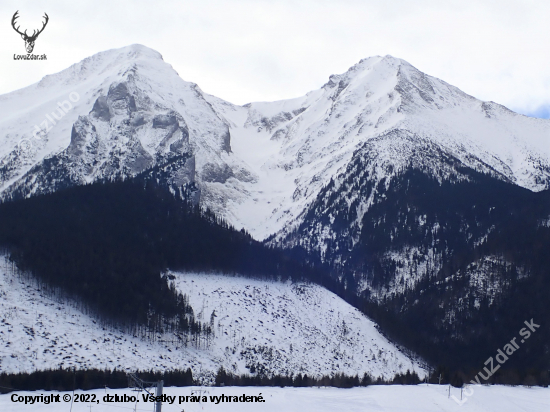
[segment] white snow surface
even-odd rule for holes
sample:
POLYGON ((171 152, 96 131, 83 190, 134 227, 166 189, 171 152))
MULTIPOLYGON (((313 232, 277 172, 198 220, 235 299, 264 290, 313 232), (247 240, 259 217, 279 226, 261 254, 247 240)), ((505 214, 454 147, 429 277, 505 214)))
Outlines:
MULTIPOLYGON (((344 171, 355 151, 367 142, 374 141, 398 131, 425 146, 425 141, 462 161, 465 165, 536 191, 550 187, 550 121, 519 115, 493 102, 483 102, 436 78, 424 74, 405 61, 391 56, 378 56, 362 60, 342 75, 332 75, 323 87, 300 98, 268 103, 253 103, 238 109, 228 110, 226 105, 212 105, 230 121, 233 152, 249 164, 258 176, 257 183, 245 185, 251 194, 234 212, 234 223, 245 227, 260 239, 279 232, 296 221, 325 185, 344 171)), ((411 158, 410 142, 403 141, 403 148, 397 142, 387 145, 380 141, 374 145, 380 164, 390 163, 396 171, 407 167, 411 158)), ((378 180, 389 177, 385 167, 380 174, 372 173, 371 179, 378 180)), ((445 166, 426 164, 431 169, 445 166)))
MULTIPOLYGON (((330 412, 337 411, 360 412, 370 411, 381 412, 547 412, 550 405, 550 388, 532 387, 480 386, 470 386, 465 390, 470 396, 464 396, 462 405, 457 404, 453 397, 460 401, 460 389, 451 387, 450 396, 448 385, 422 385, 412 386, 373 386, 347 389, 327 388, 233 387, 165 387, 163 393, 174 398, 172 404, 167 402, 162 404, 162 410, 168 412, 185 410, 186 412, 211 411, 237 412, 245 411, 278 412, 330 412), (217 404, 209 400, 211 396, 262 396, 263 403, 221 402, 217 404), (205 402, 185 402, 185 397, 200 394, 207 397, 205 402), (179 403, 182 396, 183 402, 179 403)), ((142 411, 153 411, 153 403, 143 401, 142 395, 129 389, 105 389, 74 392, 78 395, 94 395, 100 403, 73 403, 72 410, 76 412, 92 410, 98 412, 128 409, 142 411), (108 403, 102 400, 107 395, 136 396, 140 399, 139 403, 132 402, 108 403)), ((70 403, 61 402, 57 403, 28 405, 12 402, 11 396, 19 396, 60 395, 60 401, 64 395, 72 395, 72 392, 18 391, 11 393, 0 395, 0 410, 7 412, 22 412, 30 410, 45 412, 55 412, 69 407, 70 403)))
MULTIPOLYGON (((197 182, 201 190, 201 202, 239 228, 243 227, 259 240, 295 226, 323 187, 332 179, 337 180, 359 148, 372 141, 373 158, 398 171, 408 166, 416 144, 426 145, 459 159, 465 165, 535 191, 550 188, 550 120, 536 119, 517 114, 493 102, 483 102, 436 78, 424 74, 405 61, 391 56, 376 56, 362 60, 343 74, 330 76, 326 84, 302 97, 274 102, 259 102, 238 106, 202 92, 197 85, 182 80, 157 52, 139 44, 96 54, 29 87, 0 96, 0 192, 8 192, 24 182, 30 188, 27 195, 44 191, 32 185, 50 184, 48 179, 34 181, 31 168, 46 159, 67 150, 71 143, 71 131, 75 122, 86 136, 85 143, 75 142, 69 157, 74 164, 68 170, 73 182, 82 183, 113 175, 113 163, 127 166, 120 173, 134 174, 184 151, 191 153, 188 180, 197 182), (111 101, 111 119, 105 120, 90 115, 95 102, 122 82, 136 101, 135 110, 111 101), (33 130, 74 91, 81 97, 43 139, 32 138, 33 130), (155 129, 154 118, 176 115, 180 132, 170 135, 165 126, 155 129), (383 136, 406 136, 401 146, 398 139, 388 144, 383 136), (95 132, 82 126, 80 116, 87 117, 95 132)), ((377 181, 387 176, 387 167, 373 168, 369 179, 377 181)), ((360 211, 364 213, 369 206, 366 202, 360 211)), ((445 166, 434 163, 432 169, 445 166)))
POLYGON ((13 273, 7 260, 3 260, 0 270, 0 371, 5 372, 31 371, 51 368, 75 366, 80 369, 97 368, 140 370, 192 369, 195 376, 209 382, 220 367, 237 374, 249 373, 252 365, 258 370, 264 366, 267 372, 286 375, 302 373, 311 376, 329 375, 342 372, 351 375, 368 373, 375 377, 392 378, 397 372, 416 371, 422 378, 426 373, 417 361, 413 361, 380 334, 373 322, 334 294, 317 285, 281 283, 218 275, 190 273, 174 273, 177 288, 188 295, 197 318, 208 323, 214 310, 214 335, 207 345, 204 338, 200 348, 190 344, 186 347, 173 336, 165 334, 152 341, 101 325, 69 302, 53 298, 30 280, 13 273))

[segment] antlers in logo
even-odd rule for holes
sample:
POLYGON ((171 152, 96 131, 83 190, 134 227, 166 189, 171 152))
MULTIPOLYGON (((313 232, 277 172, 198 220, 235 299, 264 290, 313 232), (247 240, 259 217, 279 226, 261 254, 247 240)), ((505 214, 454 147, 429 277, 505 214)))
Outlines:
POLYGON ((16 20, 19 16, 17 10, 12 17, 12 26, 17 33, 21 35, 21 36, 25 42, 25 46, 28 54, 33 52, 35 41, 39 34, 43 31, 47 24, 49 20, 48 14, 44 13, 45 20, 41 29, 37 31, 33 29, 33 34, 30 36, 27 35, 27 30, 24 32, 19 31, 19 26, 15 28, 16 20))

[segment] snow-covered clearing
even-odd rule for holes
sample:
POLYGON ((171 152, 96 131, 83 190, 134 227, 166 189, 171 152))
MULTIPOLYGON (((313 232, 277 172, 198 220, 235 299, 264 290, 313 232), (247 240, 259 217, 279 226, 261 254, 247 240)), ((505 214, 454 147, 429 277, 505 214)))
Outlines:
POLYGON ((334 294, 317 285, 283 283, 217 275, 190 273, 173 273, 177 288, 188 295, 197 319, 207 323, 213 322, 214 335, 207 341, 202 339, 200 347, 191 345, 185 346, 172 335, 158 335, 153 342, 122 331, 107 328, 66 301, 54 299, 32 281, 25 280, 13 273, 9 263, 3 258, 0 262, 0 371, 9 372, 30 371, 62 367, 134 370, 192 369, 194 376, 210 381, 220 366, 233 373, 240 374, 263 370, 282 375, 303 373, 311 376, 330 375, 337 373, 362 376, 366 372, 375 377, 392 378, 395 374, 415 370, 422 378, 426 373, 417 362, 410 359, 378 332, 375 323, 334 294))

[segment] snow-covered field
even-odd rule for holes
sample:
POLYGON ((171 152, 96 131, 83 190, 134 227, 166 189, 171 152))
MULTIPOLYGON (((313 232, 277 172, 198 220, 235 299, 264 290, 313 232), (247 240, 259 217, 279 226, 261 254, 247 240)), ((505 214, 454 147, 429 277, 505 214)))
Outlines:
MULTIPOLYGON (((175 396, 174 403, 163 403, 162 412, 224 411, 226 412, 241 411, 278 412, 332 412, 336 411, 357 412, 448 412, 456 411, 471 412, 547 412, 550 408, 550 388, 507 387, 501 386, 476 386, 472 395, 461 406, 448 396, 448 386, 428 385, 417 386, 372 386, 364 388, 340 389, 332 388, 224 387, 171 387, 163 389, 166 395, 175 396), (261 403, 218 403, 210 402, 210 396, 258 396, 260 392, 265 402, 261 403), (195 394, 201 389, 209 401, 199 403, 185 402, 179 405, 179 397, 195 394)), ((100 389, 86 392, 76 391, 77 394, 86 394, 95 395, 99 403, 73 403, 72 411, 110 412, 120 410, 153 411, 153 403, 143 402, 141 395, 128 389, 111 390, 100 389), (106 395, 139 396, 140 403, 105 403, 102 398, 106 395)), ((71 404, 61 401, 63 395, 72 395, 72 392, 15 392, 11 394, 0 395, 0 410, 4 412, 21 412, 28 411, 53 412, 69 410, 71 404), (27 405, 10 401, 13 394, 24 396, 59 394, 61 395, 59 403, 27 405)), ((453 388, 451 394, 460 399, 460 389, 453 388)))
POLYGON ((65 367, 136 370, 192 369, 195 377, 210 379, 221 366, 234 373, 242 374, 265 367, 269 371, 279 374, 331 375, 338 372, 361 376, 366 372, 375 377, 392 378, 395 374, 415 370, 422 378, 426 372, 380 334, 372 321, 338 297, 320 286, 263 281, 236 277, 190 273, 174 273, 177 288, 188 295, 196 317, 209 324, 213 314, 214 335, 208 344, 203 340, 201 347, 184 346, 170 335, 158 336, 155 342, 143 340, 136 336, 116 330, 104 328, 92 318, 66 302, 54 300, 32 282, 20 278, 12 273, 9 263, 2 258, 0 262, 0 372, 30 371, 50 368, 65 367))

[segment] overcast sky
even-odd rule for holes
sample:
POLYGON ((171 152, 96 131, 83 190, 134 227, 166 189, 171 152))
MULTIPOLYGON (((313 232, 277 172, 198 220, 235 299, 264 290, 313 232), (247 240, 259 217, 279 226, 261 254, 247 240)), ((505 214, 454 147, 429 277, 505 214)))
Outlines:
POLYGON ((389 54, 404 59, 422 71, 442 79, 481 99, 495 101, 522 113, 550 118, 550 1, 546 0, 303 0, 206 0, 194 1, 144 0, 42 1, 0 0, 0 95, 38 81, 45 75, 57 72, 84 58, 103 50, 139 43, 159 51, 184 80, 196 82, 204 91, 238 104, 254 101, 267 101, 300 96, 323 85, 331 74, 344 72, 364 57, 389 54), (12 14, 19 9, 21 28, 40 28, 44 11, 50 16, 49 24, 37 40, 34 54, 47 54, 48 61, 13 61, 13 53, 25 54, 23 41, 10 25, 12 14))

